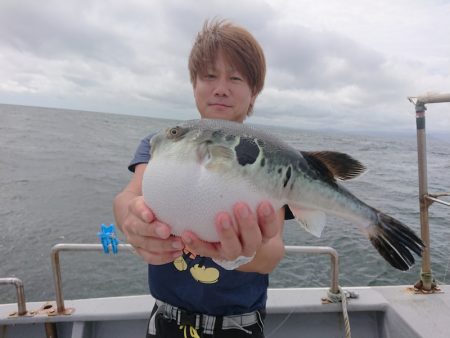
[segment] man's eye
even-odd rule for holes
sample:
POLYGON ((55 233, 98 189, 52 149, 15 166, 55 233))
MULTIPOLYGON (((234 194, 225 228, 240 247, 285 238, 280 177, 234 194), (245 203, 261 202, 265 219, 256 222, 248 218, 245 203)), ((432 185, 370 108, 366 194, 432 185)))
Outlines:
POLYGON ((233 81, 242 81, 242 78, 237 76, 232 76, 230 79, 233 81))

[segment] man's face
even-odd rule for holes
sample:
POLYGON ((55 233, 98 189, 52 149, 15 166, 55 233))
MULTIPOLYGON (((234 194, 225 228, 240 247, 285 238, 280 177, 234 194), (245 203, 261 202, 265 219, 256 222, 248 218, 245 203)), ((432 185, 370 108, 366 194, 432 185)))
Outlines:
POLYGON ((214 64, 208 67, 206 74, 198 74, 194 86, 194 95, 197 107, 202 118, 220 119, 234 121, 242 123, 245 119, 250 106, 254 104, 256 96, 252 94, 252 91, 244 77, 239 72, 226 62, 222 52, 219 51, 214 64))

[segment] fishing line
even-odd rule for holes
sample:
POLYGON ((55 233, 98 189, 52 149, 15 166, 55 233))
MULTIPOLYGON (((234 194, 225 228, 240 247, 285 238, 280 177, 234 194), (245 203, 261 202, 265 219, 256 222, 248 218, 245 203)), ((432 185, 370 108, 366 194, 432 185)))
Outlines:
POLYGON ((450 256, 449 254, 448 259, 444 275, 443 279, 443 283, 441 284, 445 284, 446 280, 446 277, 449 269, 450 263, 450 256))
POLYGON ((268 335, 267 333, 267 338, 271 337, 272 336, 279 330, 290 317, 291 316, 295 309, 293 306, 290 311, 281 322, 281 323, 276 326, 268 335))

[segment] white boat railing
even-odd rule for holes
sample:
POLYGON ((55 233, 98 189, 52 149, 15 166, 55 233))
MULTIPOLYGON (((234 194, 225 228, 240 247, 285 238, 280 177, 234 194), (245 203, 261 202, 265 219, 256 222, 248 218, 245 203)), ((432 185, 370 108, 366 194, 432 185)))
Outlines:
POLYGON ((333 294, 339 294, 339 263, 338 254, 336 250, 330 247, 320 246, 285 246, 285 251, 287 255, 294 254, 326 254, 330 256, 331 262, 331 281, 330 292, 333 294))
POLYGON ((450 196, 450 193, 430 194, 428 190, 427 165, 426 150, 425 112, 427 109, 425 105, 432 103, 439 103, 450 102, 450 94, 429 94, 416 97, 408 97, 408 100, 415 105, 416 117, 417 141, 418 163, 419 187, 420 218, 421 228, 421 238, 425 245, 422 255, 422 266, 420 279, 415 285, 416 288, 424 291, 432 291, 437 287, 432 275, 430 252, 430 237, 428 207, 434 202, 450 207, 449 203, 437 197, 450 196))
MULTIPOLYGON (((99 244, 75 244, 61 243, 52 247, 51 253, 52 269, 54 278, 55 292, 56 296, 57 314, 70 315, 74 310, 65 307, 62 286, 62 279, 59 255, 61 251, 95 251, 100 252, 104 250, 103 245, 99 244)), ((286 246, 285 249, 286 254, 323 254, 329 255, 331 259, 331 286, 329 292, 336 295, 340 293, 338 277, 339 273, 338 263, 338 254, 336 250, 330 247, 286 246)), ((134 248, 128 244, 118 244, 119 251, 135 252, 134 248)))
MULTIPOLYGON (((55 290, 57 309, 57 314, 64 314, 68 315, 72 313, 74 309, 66 309, 64 304, 64 300, 62 288, 62 283, 60 263, 59 254, 62 251, 72 251, 70 252, 78 251, 93 251, 100 252, 104 250, 103 244, 81 244, 65 243, 61 243, 53 246, 51 250, 51 259, 55 290)), ((118 244, 118 249, 127 252, 135 252, 134 248, 129 244, 118 244)))
POLYGON ((0 278, 0 285, 14 285, 16 289, 16 293, 18 309, 17 313, 12 314, 15 315, 22 316, 27 314, 25 295, 23 283, 21 279, 13 277, 9 277, 11 278, 0 278))

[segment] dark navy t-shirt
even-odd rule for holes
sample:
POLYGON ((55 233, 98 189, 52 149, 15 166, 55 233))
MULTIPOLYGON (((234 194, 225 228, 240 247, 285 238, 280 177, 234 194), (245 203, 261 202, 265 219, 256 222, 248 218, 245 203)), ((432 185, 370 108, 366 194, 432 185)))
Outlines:
MULTIPOLYGON (((267 298, 268 274, 242 272, 235 270, 226 270, 215 263, 210 258, 197 256, 193 252, 185 251, 183 255, 177 258, 174 262, 162 265, 148 265, 148 276, 150 292, 155 298, 186 310, 198 313, 221 316, 246 313, 265 308, 267 298)), ((150 156, 150 146, 149 141, 154 134, 151 134, 142 140, 128 169, 133 172, 136 165, 140 163, 148 163, 150 156)))

